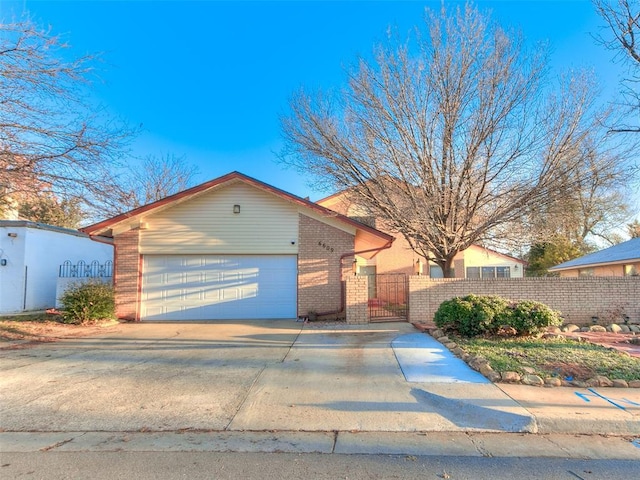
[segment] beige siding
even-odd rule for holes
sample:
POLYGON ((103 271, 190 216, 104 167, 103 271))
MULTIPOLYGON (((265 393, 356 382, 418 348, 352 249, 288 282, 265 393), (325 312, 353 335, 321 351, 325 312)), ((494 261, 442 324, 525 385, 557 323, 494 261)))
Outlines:
POLYGON ((141 231, 140 242, 140 253, 145 254, 191 254, 297 254, 298 224, 297 207, 275 196, 243 183, 235 183, 201 195, 145 218, 148 228, 141 231), (240 205, 240 214, 233 214, 233 205, 240 205))

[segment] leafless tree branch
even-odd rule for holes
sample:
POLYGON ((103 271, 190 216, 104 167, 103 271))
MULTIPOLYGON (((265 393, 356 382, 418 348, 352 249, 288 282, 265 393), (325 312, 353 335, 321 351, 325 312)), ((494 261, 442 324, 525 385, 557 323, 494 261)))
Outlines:
POLYGON ((348 87, 336 95, 297 93, 290 102, 290 114, 281 119, 285 147, 280 156, 282 162, 314 175, 319 184, 335 189, 348 189, 355 201, 367 207, 371 213, 405 236, 417 253, 436 262, 449 277, 454 255, 473 244, 491 238, 495 232, 528 216, 533 211, 556 203, 597 173, 590 169, 586 151, 599 156, 598 169, 620 162, 623 156, 600 135, 611 113, 595 109, 596 89, 588 76, 575 73, 552 85, 548 79, 545 49, 528 50, 519 34, 503 30, 470 5, 453 11, 427 12, 424 34, 406 43, 392 37, 386 45, 377 48, 374 60, 361 59, 349 75, 348 87))

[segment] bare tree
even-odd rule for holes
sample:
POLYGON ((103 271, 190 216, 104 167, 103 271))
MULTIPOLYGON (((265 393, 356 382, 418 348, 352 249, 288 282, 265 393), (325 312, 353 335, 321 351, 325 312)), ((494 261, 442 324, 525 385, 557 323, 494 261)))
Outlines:
POLYGON ((0 203, 7 203, 15 193, 34 194, 34 185, 44 185, 53 194, 61 198, 76 198, 88 203, 93 202, 96 193, 105 188, 103 181, 120 158, 130 133, 120 123, 103 119, 100 110, 87 99, 86 90, 92 64, 97 56, 89 55, 66 61, 61 51, 69 47, 60 38, 40 29, 29 19, 11 23, 0 23, 0 203))
POLYGON ((640 127, 637 122, 640 115, 640 3, 636 0, 593 0, 598 13, 605 20, 607 33, 596 36, 596 40, 607 48, 617 53, 618 58, 629 67, 629 77, 622 81, 624 103, 634 119, 635 125, 624 124, 611 130, 617 132, 640 133, 640 127))
POLYGON ((177 156, 170 153, 162 157, 150 155, 139 161, 131 161, 121 170, 112 176, 110 188, 103 191, 98 197, 99 201, 93 211, 93 216, 113 216, 152 202, 181 191, 192 186, 199 172, 196 166, 187 163, 184 156, 177 156))
POLYGON ((573 188, 566 190, 555 202, 532 211, 529 218, 525 219, 526 235, 532 243, 544 241, 549 238, 563 238, 572 243, 585 252, 589 250, 591 241, 600 239, 611 245, 619 243, 620 239, 617 230, 629 220, 630 210, 627 200, 627 177, 624 170, 617 162, 598 156, 597 151, 589 142, 585 142, 581 155, 590 174, 575 179, 573 188))
POLYGON ((310 96, 300 91, 290 102, 291 113, 281 120, 285 145, 280 160, 314 176, 320 185, 334 189, 348 189, 356 201, 368 207, 371 212, 405 237, 417 253, 436 262, 449 277, 454 256, 474 243, 484 241, 505 225, 510 225, 537 209, 553 203, 592 175, 585 153, 589 152, 603 159, 600 168, 621 160, 598 133, 607 119, 607 112, 596 111, 594 86, 586 76, 574 73, 552 85, 547 77, 544 47, 528 52, 520 35, 504 30, 469 4, 452 12, 427 12, 425 33, 406 43, 391 39, 387 45, 377 48, 374 60, 362 60, 349 74, 348 88, 333 95, 310 96))

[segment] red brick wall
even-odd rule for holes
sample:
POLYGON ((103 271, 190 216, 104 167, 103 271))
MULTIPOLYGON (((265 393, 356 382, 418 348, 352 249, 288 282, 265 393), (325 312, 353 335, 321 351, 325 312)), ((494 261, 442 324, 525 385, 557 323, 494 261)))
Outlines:
POLYGON ((140 257, 138 248, 139 244, 139 229, 134 229, 114 236, 115 252, 114 279, 114 284, 116 299, 116 314, 119 318, 129 320, 138 320, 139 282, 140 257))
POLYGON ((640 321, 640 277, 547 278, 528 278, 472 280, 466 279, 431 279, 427 277, 411 276, 410 281, 410 322, 430 321, 441 303, 454 297, 471 294, 486 295, 499 295, 512 300, 533 300, 542 302, 559 311, 567 323, 585 324, 590 323, 593 316, 598 316, 601 322, 613 321, 621 322, 620 314, 626 314, 633 320, 640 321))
POLYGON ((350 234, 304 215, 299 214, 298 261, 298 315, 307 315, 309 311, 315 311, 321 313, 340 309, 342 302, 342 281, 351 274, 353 257, 345 257, 341 267, 340 259, 341 255, 354 251, 354 235, 350 234))

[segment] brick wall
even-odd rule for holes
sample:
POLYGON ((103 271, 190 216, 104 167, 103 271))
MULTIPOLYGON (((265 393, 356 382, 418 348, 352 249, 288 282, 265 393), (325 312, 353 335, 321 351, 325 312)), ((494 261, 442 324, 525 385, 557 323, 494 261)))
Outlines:
POLYGON ((354 251, 354 236, 348 233, 304 215, 299 214, 298 261, 298 315, 307 315, 310 310, 319 313, 338 310, 342 307, 342 281, 351 273, 353 257, 346 257, 341 265, 340 256, 354 251))
POLYGON ((590 323, 593 316, 599 316, 600 322, 613 321, 621 321, 620 314, 626 314, 633 320, 640 321, 640 277, 547 278, 497 279, 486 280, 450 279, 431 279, 427 277, 411 276, 410 281, 410 322, 430 321, 441 303, 451 298, 470 294, 487 295, 499 295, 512 300, 533 300, 542 302, 559 311, 567 323, 585 324, 590 323))
POLYGON ((137 309, 139 297, 139 279, 140 257, 138 248, 139 242, 139 229, 134 229, 115 236, 114 237, 115 251, 114 274, 114 284, 116 299, 116 314, 119 318, 129 320, 138 320, 137 309))
POLYGON ((350 276, 345 280, 346 288, 346 321, 350 324, 358 324, 369 323, 368 294, 368 277, 364 276, 350 276))

